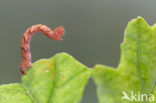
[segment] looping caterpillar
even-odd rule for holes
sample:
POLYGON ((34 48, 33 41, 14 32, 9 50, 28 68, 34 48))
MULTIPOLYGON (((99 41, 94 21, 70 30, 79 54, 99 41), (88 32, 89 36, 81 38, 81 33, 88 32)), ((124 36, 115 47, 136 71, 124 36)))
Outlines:
POLYGON ((26 70, 28 67, 32 67, 33 66, 31 60, 30 44, 30 41, 33 35, 39 32, 42 32, 44 35, 53 40, 57 40, 58 41, 63 40, 60 38, 64 35, 64 31, 65 31, 63 26, 58 27, 52 31, 50 28, 45 25, 39 24, 35 25, 34 25, 28 28, 23 35, 21 42, 21 48, 22 62, 20 66, 20 69, 22 74, 26 74, 26 70))

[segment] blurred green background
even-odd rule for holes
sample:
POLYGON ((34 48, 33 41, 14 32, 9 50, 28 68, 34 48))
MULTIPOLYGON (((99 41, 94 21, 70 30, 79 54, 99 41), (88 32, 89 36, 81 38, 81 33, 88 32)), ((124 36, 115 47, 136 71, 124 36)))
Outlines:
MULTIPOLYGON (((141 16, 145 18, 148 22, 151 25, 156 22, 156 0, 0 0, 0 84, 5 84, 20 81, 21 74, 19 70, 19 66, 21 62, 20 45, 20 41, 22 36, 24 32, 29 26, 40 23, 48 26, 54 28, 60 25, 64 25, 66 32, 63 38, 64 40, 60 42, 53 41, 42 35, 41 34, 35 35, 31 43, 32 61, 34 62, 39 59, 52 57, 55 54, 61 52, 66 52, 70 54, 78 60, 89 67, 93 67, 96 63, 104 64, 115 67, 117 67, 120 57, 120 44, 123 39, 124 30, 127 24, 131 19, 141 16)), ((95 90, 96 88, 92 80, 90 80, 87 86, 81 103, 97 103, 96 91, 95 90)))

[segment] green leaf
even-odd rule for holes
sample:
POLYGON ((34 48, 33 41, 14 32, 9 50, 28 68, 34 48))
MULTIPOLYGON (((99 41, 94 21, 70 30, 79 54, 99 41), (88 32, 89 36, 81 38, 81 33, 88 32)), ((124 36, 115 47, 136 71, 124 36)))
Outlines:
POLYGON ((93 77, 97 86, 97 91, 99 102, 100 103, 152 103, 154 95, 156 98, 156 86, 155 88, 156 80, 156 25, 150 26, 145 22, 143 18, 139 17, 135 19, 134 19, 128 23, 128 25, 125 31, 124 40, 124 41, 121 45, 121 57, 119 65, 117 68, 114 68, 102 65, 96 65, 94 68, 94 75, 93 77), (126 94, 128 97, 127 99, 123 98, 126 94), (141 96, 144 95, 143 97, 141 96))
POLYGON ((29 96, 27 94, 25 90, 21 84, 19 83, 15 83, 13 84, 1 85, 0 88, 0 103, 33 103, 29 96))
POLYGON ((49 59, 43 59, 38 61, 33 64, 33 68, 28 69, 26 75, 22 76, 22 83, 4 85, 0 86, 0 103, 79 103, 81 99, 84 89, 88 81, 88 80, 92 73, 92 70, 83 65, 69 55, 65 53, 60 53, 49 59))

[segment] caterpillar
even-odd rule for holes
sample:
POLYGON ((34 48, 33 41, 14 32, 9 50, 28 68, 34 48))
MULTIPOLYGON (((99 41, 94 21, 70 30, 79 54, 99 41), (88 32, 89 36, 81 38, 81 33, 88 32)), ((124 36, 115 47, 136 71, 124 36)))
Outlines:
POLYGON ((42 32, 44 35, 53 40, 57 40, 58 41, 63 40, 60 38, 64 35, 64 31, 65 31, 63 26, 60 26, 55 29, 52 31, 48 26, 40 24, 36 24, 38 25, 34 25, 28 28, 23 35, 21 41, 21 51, 22 61, 20 66, 20 70, 22 74, 26 74, 26 69, 29 67, 33 67, 33 65, 31 61, 31 57, 30 46, 30 41, 33 35, 39 32, 42 32))

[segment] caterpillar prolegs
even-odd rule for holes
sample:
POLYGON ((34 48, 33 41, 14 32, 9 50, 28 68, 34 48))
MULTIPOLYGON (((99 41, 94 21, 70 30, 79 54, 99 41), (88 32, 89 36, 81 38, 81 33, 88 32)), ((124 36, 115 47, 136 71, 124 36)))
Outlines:
POLYGON ((33 35, 39 32, 42 32, 44 35, 53 40, 57 40, 58 41, 62 40, 61 38, 64 34, 64 27, 62 26, 58 27, 52 31, 50 28, 45 25, 39 24, 35 25, 34 25, 28 28, 25 32, 22 38, 21 43, 21 48, 22 62, 20 66, 20 69, 22 74, 26 74, 26 70, 28 67, 32 67, 33 66, 31 60, 30 44, 30 41, 33 35))

